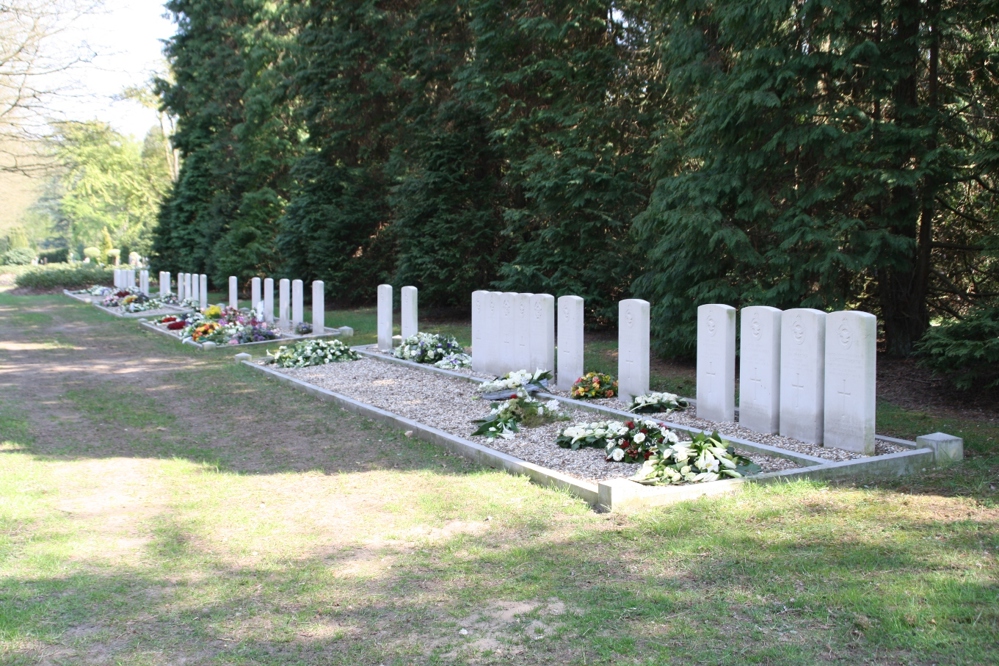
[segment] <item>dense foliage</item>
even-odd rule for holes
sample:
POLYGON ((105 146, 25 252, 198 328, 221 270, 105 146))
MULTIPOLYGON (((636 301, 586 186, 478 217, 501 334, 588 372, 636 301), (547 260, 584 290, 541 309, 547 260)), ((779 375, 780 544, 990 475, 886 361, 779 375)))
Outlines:
POLYGON ((113 280, 113 269, 92 264, 81 264, 67 265, 56 265, 38 266, 17 276, 16 283, 18 287, 42 290, 63 289, 84 289, 96 284, 111 284, 113 280))
POLYGON ((691 354, 696 307, 705 302, 823 308, 860 307, 879 314, 889 352, 908 354, 934 317, 963 317, 975 304, 999 301, 995 115, 989 111, 999 100, 999 1, 725 0, 424 0, 302 0, 295 2, 170 0, 180 30, 167 47, 175 80, 159 83, 162 102, 179 119, 175 142, 184 159, 179 179, 161 213, 155 248, 163 268, 205 271, 215 280, 263 274, 322 280, 339 303, 371 302, 377 283, 415 284, 425 305, 466 305, 474 288, 583 295, 591 323, 613 323, 617 299, 634 295, 652 302, 655 345, 664 354, 691 354))

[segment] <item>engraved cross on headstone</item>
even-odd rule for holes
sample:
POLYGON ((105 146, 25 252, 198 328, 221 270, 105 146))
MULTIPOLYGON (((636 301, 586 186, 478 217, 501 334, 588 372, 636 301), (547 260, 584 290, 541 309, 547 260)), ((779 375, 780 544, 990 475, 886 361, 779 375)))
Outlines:
POLYGON ((800 378, 800 372, 796 372, 796 383, 792 382, 791 387, 799 390, 794 392, 795 400, 794 399, 795 408, 800 407, 800 398, 805 387, 800 378))

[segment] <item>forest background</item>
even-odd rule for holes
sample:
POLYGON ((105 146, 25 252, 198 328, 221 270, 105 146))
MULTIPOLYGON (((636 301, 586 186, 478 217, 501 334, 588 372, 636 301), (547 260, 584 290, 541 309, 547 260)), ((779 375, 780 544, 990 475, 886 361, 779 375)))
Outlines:
MULTIPOLYGON (((996 208, 999 1, 923 0, 722 0, 548 1, 170 0, 178 31, 165 47, 172 74, 155 83, 162 110, 176 120, 177 173, 160 168, 143 193, 154 197, 155 216, 129 244, 150 256, 154 269, 205 272, 217 285, 230 275, 323 279, 338 306, 371 302, 377 283, 419 286, 422 305, 468 307, 470 291, 486 288, 583 296, 591 323, 613 324, 620 298, 639 297, 652 302, 654 345, 664 355, 692 355, 696 306, 703 303, 861 309, 878 314, 887 353, 909 355, 932 323, 960 321, 999 329, 999 237, 996 208)), ((161 155, 162 134, 131 153, 161 155)))

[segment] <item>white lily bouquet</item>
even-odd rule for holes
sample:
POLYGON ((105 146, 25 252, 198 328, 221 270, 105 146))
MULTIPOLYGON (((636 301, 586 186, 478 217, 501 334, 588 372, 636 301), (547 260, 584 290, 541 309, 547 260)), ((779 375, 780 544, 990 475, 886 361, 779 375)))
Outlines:
POLYGON ((682 411, 688 407, 689 403, 684 399, 675 394, 664 392, 652 392, 644 395, 635 396, 629 406, 628 411, 635 413, 658 413, 676 411, 682 411))
POLYGON ((640 470, 631 479, 637 482, 647 485, 666 485, 715 481, 724 478, 738 478, 760 472, 760 468, 748 459, 735 453, 734 448, 726 445, 718 433, 709 436, 702 433, 695 434, 691 442, 671 442, 666 446, 662 446, 647 459, 640 470))
POLYGON ((629 429, 624 423, 616 421, 600 421, 573 425, 562 430, 555 441, 558 446, 575 450, 586 447, 605 447, 615 446, 628 434, 629 429))
POLYGON ((490 414, 484 419, 473 421, 480 424, 472 435, 484 436, 491 440, 499 437, 510 440, 519 429, 518 424, 523 423, 526 427, 531 427, 552 421, 566 418, 561 413, 559 402, 553 399, 545 402, 535 399, 523 388, 519 388, 509 399, 492 403, 490 414))
POLYGON ((420 332, 403 340, 400 346, 395 349, 393 353, 395 357, 419 363, 435 363, 453 354, 465 352, 454 336, 440 334, 420 332))
POLYGON ((477 387, 477 391, 484 394, 483 398, 493 400, 502 399, 505 394, 513 394, 522 389, 531 394, 547 389, 547 383, 553 377, 550 371, 539 369, 532 373, 527 370, 518 370, 510 372, 503 376, 491 381, 482 383, 477 387))

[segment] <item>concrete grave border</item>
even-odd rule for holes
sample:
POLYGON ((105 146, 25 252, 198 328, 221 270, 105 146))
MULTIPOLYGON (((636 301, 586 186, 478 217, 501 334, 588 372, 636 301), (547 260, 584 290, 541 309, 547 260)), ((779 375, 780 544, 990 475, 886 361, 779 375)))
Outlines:
MULTIPOLYGON (((650 487, 622 478, 592 484, 520 459, 385 410, 294 378, 244 358, 242 363, 275 379, 353 412, 391 426, 412 430, 422 438, 486 466, 501 469, 515 475, 526 475, 537 484, 567 490, 589 504, 606 511, 629 511, 666 505, 700 497, 735 493, 746 483, 769 483, 800 479, 823 480, 870 476, 900 476, 920 471, 937 463, 935 450, 910 441, 887 437, 877 437, 912 449, 908 451, 861 459, 837 462, 731 437, 725 440, 747 450, 791 459, 803 466, 797 469, 766 473, 743 479, 730 479, 685 486, 650 487)), ((352 347, 365 357, 416 368, 476 383, 483 381, 468 375, 391 357, 370 350, 371 344, 352 347)), ((539 397, 551 399, 590 411, 619 418, 636 418, 631 413, 540 392, 539 397)), ((668 427, 692 433, 708 432, 664 421, 668 427)), ((941 458, 940 463, 950 462, 941 458)))
POLYGON ((305 335, 284 335, 278 339, 232 345, 227 344, 221 345, 213 343, 199 343, 191 341, 186 342, 171 331, 159 327, 147 321, 139 320, 140 326, 155 333, 169 337, 182 344, 186 344, 203 350, 220 349, 240 349, 262 345, 283 345, 309 339, 339 336, 343 336, 345 332, 343 328, 326 328, 323 333, 313 333, 305 335), (212 346, 204 346, 207 344, 212 346))

